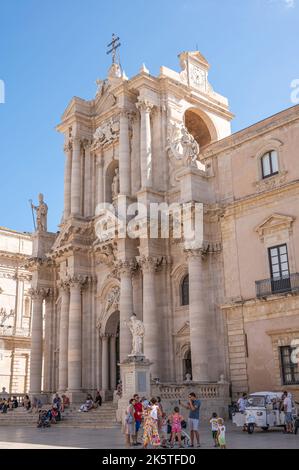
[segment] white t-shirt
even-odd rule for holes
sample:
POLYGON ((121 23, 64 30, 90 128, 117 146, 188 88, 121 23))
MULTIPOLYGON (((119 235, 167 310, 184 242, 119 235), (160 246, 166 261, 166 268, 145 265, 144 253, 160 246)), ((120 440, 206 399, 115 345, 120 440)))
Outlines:
POLYGON ((246 405, 246 401, 242 396, 240 399, 239 397, 238 403, 239 411, 241 412, 245 411, 246 405))
POLYGON ((153 419, 158 420, 158 406, 156 405, 155 404, 152 408, 150 415, 153 419))
POLYGON ((214 431, 218 431, 218 423, 217 418, 212 418, 210 421, 211 427, 213 432, 214 431))
POLYGON ((291 413, 292 411, 292 401, 290 397, 286 397, 284 400, 283 405, 284 403, 284 408, 287 413, 291 413))

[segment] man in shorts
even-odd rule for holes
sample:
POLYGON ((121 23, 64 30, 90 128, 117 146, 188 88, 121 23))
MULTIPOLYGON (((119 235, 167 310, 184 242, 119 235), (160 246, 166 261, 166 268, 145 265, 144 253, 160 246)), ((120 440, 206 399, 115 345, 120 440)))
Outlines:
POLYGON ((200 447, 199 428, 199 417, 201 402, 200 400, 196 398, 196 396, 194 392, 193 392, 189 394, 188 401, 187 405, 182 404, 180 405, 189 410, 189 414, 188 423, 190 431, 191 444, 190 447, 194 447, 195 441, 196 439, 197 443, 197 447, 200 447))

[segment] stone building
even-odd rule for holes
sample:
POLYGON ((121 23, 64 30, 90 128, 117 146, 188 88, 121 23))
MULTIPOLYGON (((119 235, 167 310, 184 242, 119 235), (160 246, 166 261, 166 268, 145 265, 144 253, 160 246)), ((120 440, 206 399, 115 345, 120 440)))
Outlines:
MULTIPOLYGON (((179 55, 181 72, 162 67, 157 77, 152 76, 144 65, 135 77, 128 79, 117 62, 113 62, 106 80, 99 82, 96 97, 89 101, 76 97, 71 100, 57 128, 65 137, 64 212, 59 234, 50 234, 41 227, 34 236, 33 256, 28 264, 32 275, 33 317, 32 329, 31 392, 50 391, 67 391, 75 401, 83 391, 101 389, 106 398, 111 395, 119 378, 119 364, 131 351, 131 338, 127 323, 133 311, 145 324, 144 354, 152 362, 151 375, 172 391, 171 384, 179 384, 191 377, 194 385, 214 386, 214 394, 220 378, 230 383, 233 397, 246 390, 291 388, 296 393, 299 389, 298 368, 291 342, 299 337, 298 287, 299 239, 298 211, 299 167, 296 160, 299 141, 299 107, 294 107, 231 136, 231 123, 233 117, 226 99, 214 91, 208 80, 209 64, 199 52, 186 52, 179 55), (148 211, 136 218, 135 202, 148 210, 154 204, 179 204, 191 207, 191 224, 194 220, 195 204, 203 204, 203 238, 198 247, 171 232, 169 237, 149 236, 148 211), (42 386, 42 311, 45 299, 44 382, 42 386), (134 237, 125 234, 123 229, 132 223, 134 237)), ((167 216, 171 221, 174 217, 171 209, 167 216)))
POLYGON ((30 340, 31 318, 31 299, 30 295, 31 279, 31 275, 23 266, 26 261, 32 254, 32 242, 30 234, 22 233, 0 227, 0 389, 5 386, 7 393, 26 393, 29 389, 29 374, 31 341, 30 340))

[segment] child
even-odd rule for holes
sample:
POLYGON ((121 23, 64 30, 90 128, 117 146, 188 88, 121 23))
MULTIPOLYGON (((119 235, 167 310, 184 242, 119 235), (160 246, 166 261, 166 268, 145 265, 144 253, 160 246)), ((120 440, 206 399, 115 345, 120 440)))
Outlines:
POLYGON ((176 436, 177 436, 178 442, 180 447, 183 447, 181 441, 181 436, 183 416, 180 413, 179 407, 174 407, 174 411, 170 417, 169 417, 171 424, 171 447, 173 447, 176 436))
POLYGON ((214 447, 218 447, 219 445, 217 436, 218 432, 218 417, 217 413, 214 412, 212 415, 212 417, 210 420, 211 427, 213 440, 214 440, 214 447))
POLYGON ((222 418, 218 418, 217 423, 218 421, 218 431, 217 436, 219 445, 221 449, 226 449, 225 433, 226 429, 226 428, 224 424, 224 420, 222 418))

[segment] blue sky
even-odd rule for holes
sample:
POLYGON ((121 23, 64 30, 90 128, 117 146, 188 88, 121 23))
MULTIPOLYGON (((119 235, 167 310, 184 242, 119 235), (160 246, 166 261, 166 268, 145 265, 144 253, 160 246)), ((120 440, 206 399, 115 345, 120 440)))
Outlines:
POLYGON ((84 0, 0 0, 0 80, 5 81, 6 103, 0 105, 0 225, 23 231, 32 231, 32 219, 28 199, 37 199, 38 192, 43 192, 49 207, 49 229, 56 232, 63 209, 63 137, 54 130, 66 106, 74 95, 87 99, 93 98, 96 90, 95 82, 96 78, 105 78, 111 60, 106 55, 106 45, 110 42, 112 31, 122 37, 121 60, 128 77, 135 75, 144 61, 152 74, 158 74, 160 65, 178 69, 177 54, 184 50, 194 50, 197 46, 211 64, 210 80, 215 90, 229 98, 231 109, 236 115, 233 125, 234 132, 292 105, 290 98, 290 82, 299 77, 299 33, 299 0, 84 0))

